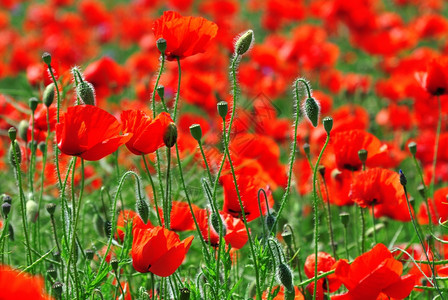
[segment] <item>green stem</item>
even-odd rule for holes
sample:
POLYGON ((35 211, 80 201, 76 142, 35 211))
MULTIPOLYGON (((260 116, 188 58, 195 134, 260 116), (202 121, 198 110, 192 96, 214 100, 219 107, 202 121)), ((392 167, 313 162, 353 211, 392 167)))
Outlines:
POLYGON ((231 69, 232 78, 233 94, 233 98, 232 111, 230 120, 227 132, 227 139, 226 143, 229 144, 230 142, 230 134, 233 123, 236 110, 236 104, 238 96, 238 88, 236 74, 236 67, 240 56, 237 54, 238 55, 234 55, 232 62, 231 69))
POLYGON ((198 141, 198 143, 201 153, 203 159, 206 167, 207 172, 209 179, 211 185, 213 181, 212 179, 212 176, 210 170, 205 154, 202 146, 202 142, 200 141, 198 141))
POLYGON ((379 243, 377 242, 376 227, 376 222, 374 212, 374 207, 375 203, 373 201, 372 203, 371 210, 372 216, 373 228, 373 232, 374 240, 375 244, 379 243))
POLYGON ((178 73, 178 82, 177 91, 175 99, 175 102, 173 110, 173 120, 175 124, 176 122, 177 114, 177 110, 180 93, 181 83, 181 68, 180 59, 181 58, 177 57, 178 73))
POLYGON ((161 63, 160 67, 155 84, 152 95, 152 107, 153 119, 157 118, 156 117, 156 111, 155 98, 156 90, 158 86, 161 76, 163 72, 165 61, 165 57, 162 53, 161 58, 161 63))
POLYGON ((330 236, 330 240, 332 248, 334 258, 337 259, 336 246, 334 241, 334 237, 332 225, 332 218, 331 213, 330 200, 329 198, 330 196, 328 192, 328 189, 325 178, 326 177, 322 176, 325 192, 327 196, 326 206, 327 210, 328 218, 328 224, 330 236))
POLYGON ((438 151, 439 141, 441 129, 442 115, 442 110, 441 105, 440 96, 437 96, 438 108, 438 119, 436 135, 436 139, 434 148, 434 152, 432 170, 432 175, 430 187, 430 196, 433 197, 434 193, 435 182, 436 172, 436 168, 438 151))
POLYGON ((321 151, 315 164, 313 175, 313 197, 314 219, 314 248, 315 260, 314 279, 315 277, 314 283, 313 300, 317 299, 316 298, 317 284, 317 277, 318 271, 317 267, 318 259, 318 245, 319 229, 318 222, 319 224, 318 216, 319 218, 318 211, 318 197, 316 189, 316 180, 318 168, 320 161, 325 150, 328 144, 331 136, 327 134, 326 140, 324 145, 321 151))
POLYGON ((361 226, 361 252, 364 253, 365 251, 365 246, 366 226, 364 210, 361 206, 360 208, 361 226))
POLYGON ((413 156, 413 160, 416 167, 418 171, 420 177, 421 183, 423 187, 423 196, 427 209, 429 222, 429 226, 430 232, 433 232, 433 227, 431 211, 429 204, 427 191, 427 187, 424 181, 423 172, 420 165, 417 160, 414 154, 413 156))
POLYGON ((160 226, 162 226, 162 223, 158 207, 157 196, 157 191, 148 167, 147 160, 146 162, 146 157, 143 153, 142 155, 142 158, 144 163, 147 175, 150 181, 151 186, 153 191, 154 202, 156 210, 156 212, 158 220, 160 226))
POLYGON ((166 190, 166 194, 164 206, 164 223, 166 228, 170 230, 170 220, 171 202, 169 193, 170 187, 170 175, 171 155, 171 148, 167 147, 167 162, 166 183, 166 187, 165 185, 166 190))

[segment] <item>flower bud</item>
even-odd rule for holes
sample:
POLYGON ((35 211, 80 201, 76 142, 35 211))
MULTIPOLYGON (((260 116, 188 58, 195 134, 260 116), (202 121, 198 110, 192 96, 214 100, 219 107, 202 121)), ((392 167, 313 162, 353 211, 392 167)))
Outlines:
POLYGON ((364 149, 362 149, 358 151, 358 156, 361 162, 364 163, 366 162, 368 155, 368 151, 364 149))
POLYGON ((93 249, 86 249, 85 251, 86 259, 88 260, 92 260, 94 256, 95 253, 93 249))
POLYGON ((76 88, 76 91, 77 95, 82 103, 81 104, 95 105, 96 104, 95 95, 95 90, 92 84, 86 81, 81 81, 83 82, 78 82, 78 84, 76 88))
POLYGON ((2 194, 1 197, 1 198, 4 203, 8 203, 10 204, 12 203, 12 199, 11 196, 10 196, 6 194, 2 194))
POLYGON ((8 131, 9 139, 10 137, 11 142, 14 142, 16 140, 17 132, 16 128, 12 127, 10 127, 8 131))
POLYGON ((50 216, 53 216, 55 212, 57 206, 55 205, 57 204, 51 203, 50 203, 46 205, 46 209, 50 216))
POLYGON ((60 297, 62 295, 63 289, 63 283, 59 282, 55 282, 52 286, 53 291, 56 297, 60 297))
POLYGON ((29 106, 33 113, 34 113, 37 108, 37 106, 39 102, 37 98, 33 97, 29 99, 29 106))
POLYGON ((276 216, 270 213, 266 216, 265 221, 266 227, 267 225, 268 232, 275 232, 274 225, 276 221, 276 216))
MULTIPOLYGON (((219 234, 219 225, 221 221, 222 223, 222 218, 220 221, 221 216, 219 214, 213 213, 211 215, 211 224, 214 230, 219 234)), ((222 231, 223 229, 223 236, 225 236, 227 231, 226 227, 223 222, 222 227, 223 225, 222 231)))
POLYGON ((38 208, 38 204, 33 200, 28 200, 26 203, 26 213, 28 221, 28 222, 33 223, 37 220, 38 214, 39 212, 38 208))
POLYGON ((249 30, 239 36, 235 43, 235 54, 238 55, 242 55, 246 53, 251 47, 252 46, 254 41, 253 32, 252 30, 249 30))
POLYGON ((174 146, 176 144, 178 135, 177 128, 175 124, 176 123, 171 122, 168 126, 163 137, 163 140, 166 146, 166 147, 170 148, 174 146))
POLYGON ((42 101, 45 105, 46 107, 50 107, 54 100, 55 94, 55 87, 54 83, 49 83, 51 84, 47 85, 43 93, 42 101))
POLYGON ((41 142, 37 145, 39 146, 37 146, 41 153, 45 153, 46 151, 46 149, 47 147, 45 142, 41 142))
POLYGON ((318 125, 318 121, 320 110, 320 108, 318 102, 313 98, 307 98, 304 106, 305 114, 314 127, 316 127, 318 125))
POLYGON ((165 90, 163 85, 159 85, 156 89, 157 93, 162 100, 164 97, 164 92, 165 90))
POLYGON ((306 142, 303 146, 303 149, 307 158, 311 157, 310 156, 310 145, 307 143, 306 142))
POLYGON ((292 291, 294 290, 293 277, 290 267, 283 263, 280 263, 277 269, 277 274, 278 280, 288 291, 292 291))
POLYGON ((198 124, 194 124, 189 127, 190 128, 190 132, 194 139, 199 143, 201 142, 202 134, 201 126, 198 124))
POLYGON ((137 211, 140 217, 144 223, 145 225, 148 221, 149 217, 149 207, 145 199, 139 197, 137 201, 137 211))
POLYGON ((22 159, 22 155, 20 147, 15 140, 10 146, 9 153, 9 160, 12 166, 13 166, 16 168, 18 168, 20 164, 22 159), (16 160, 17 158, 17 162, 16 160))
POLYGON ((3 215, 5 219, 7 219, 11 209, 11 204, 6 202, 4 202, 1 206, 3 215))
POLYGON ((180 298, 178 299, 183 300, 189 300, 190 298, 190 290, 187 288, 181 288, 180 291, 180 298))
POLYGON ((165 53, 167 46, 167 41, 164 39, 163 38, 159 38, 156 42, 156 45, 159 51, 163 54, 165 53))
POLYGON ((45 64, 50 65, 52 60, 52 58, 50 54, 51 53, 45 52, 42 54, 42 58, 45 64))
POLYGON ((402 186, 406 186, 407 182, 407 180, 404 174, 400 168, 399 172, 400 178, 400 183, 402 186))
POLYGON ((342 213, 339 214, 339 215, 341 222, 343 225, 343 226, 347 228, 349 222, 350 216, 348 213, 344 212, 342 213))
POLYGON ((409 150, 414 157, 416 154, 417 148, 417 144, 414 142, 410 142, 408 145, 409 150))
POLYGON ((327 135, 330 135, 331 129, 332 131, 333 123, 333 118, 329 117, 325 117, 322 121, 324 126, 325 132, 326 130, 327 135))
POLYGON ((28 140, 28 134, 29 122, 25 120, 21 120, 18 126, 18 132, 19 136, 23 141, 27 142, 28 140))
POLYGON ((111 234, 112 230, 112 226, 111 222, 107 220, 107 221, 104 222, 104 234, 109 238, 111 234))
POLYGON ((224 101, 220 101, 217 105, 218 114, 219 114, 222 119, 223 119, 227 116, 228 110, 228 103, 224 101))
POLYGON ((325 175, 325 173, 326 169, 324 165, 319 165, 318 167, 318 171, 323 178, 325 175))
POLYGON ((110 262, 110 264, 112 268, 115 272, 118 270, 119 262, 116 258, 112 258, 110 262))

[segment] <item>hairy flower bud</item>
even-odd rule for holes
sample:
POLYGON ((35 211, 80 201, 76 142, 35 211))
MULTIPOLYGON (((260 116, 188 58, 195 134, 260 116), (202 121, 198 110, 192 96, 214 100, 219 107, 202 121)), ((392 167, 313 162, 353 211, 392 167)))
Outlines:
POLYGON ((304 105, 304 109, 306 117, 307 117, 314 127, 317 127, 320 110, 320 107, 318 103, 315 99, 311 97, 312 98, 307 98, 304 105))
POLYGON ((235 54, 240 55, 242 55, 249 51, 249 50, 253 44, 254 40, 253 30, 249 30, 239 36, 235 43, 235 54))
POLYGON ((175 124, 176 123, 171 122, 168 126, 163 137, 164 144, 169 148, 173 147, 176 144, 178 135, 177 128, 175 124))
POLYGON ((55 94, 55 87, 54 83, 50 83, 50 84, 46 86, 45 91, 44 89, 42 100, 46 107, 50 107, 54 100, 55 94))

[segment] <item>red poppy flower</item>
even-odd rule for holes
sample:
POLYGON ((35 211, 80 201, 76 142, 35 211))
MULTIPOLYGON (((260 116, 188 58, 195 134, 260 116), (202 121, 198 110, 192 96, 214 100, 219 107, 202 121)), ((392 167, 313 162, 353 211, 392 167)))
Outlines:
MULTIPOLYGON (((434 200, 428 199, 431 214, 432 224, 438 224, 439 218, 441 222, 447 221, 448 217, 448 202, 447 198, 448 194, 448 187, 444 187, 437 190, 434 194, 434 200)), ((428 224, 429 220, 426 203, 422 203, 419 210, 418 215, 418 219, 420 224, 428 224)))
MULTIPOLYGON (((339 288, 342 283, 332 274, 325 278, 319 279, 318 282, 317 296, 322 296, 317 298, 323 298, 323 292, 334 292, 339 289, 339 288)), ((323 252, 318 252, 318 259, 317 268, 318 274, 326 272, 334 269, 336 261, 330 254, 323 252)), ((315 255, 311 253, 307 258, 304 265, 304 269, 305 273, 308 278, 314 278, 315 262, 315 255)), ((312 291, 311 294, 314 292, 314 282, 309 285, 309 290, 312 291)))
POLYGON ((348 290, 345 294, 332 298, 340 300, 345 299, 356 299, 371 300, 387 298, 391 298, 404 299, 409 295, 414 287, 415 281, 415 276, 411 275, 401 276, 403 269, 402 263, 394 259, 390 251, 382 244, 377 244, 373 249, 356 258, 352 264, 347 263, 344 259, 337 262, 335 273, 336 277, 343 283, 348 290))
MULTIPOLYGON (((195 230, 195 224, 188 203, 184 202, 176 201, 172 201, 172 208, 170 214, 170 229, 174 231, 184 231, 195 230)), ((192 204, 192 208, 196 218, 197 220, 200 209, 197 205, 192 204)), ((159 207, 159 214, 161 218, 162 224, 164 224, 163 208, 159 207)))
POLYGON ((354 178, 350 190, 349 196, 351 200, 355 202, 362 207, 367 207, 373 204, 375 205, 375 217, 387 216, 393 219, 403 221, 410 221, 410 217, 406 202, 404 191, 402 186, 401 186, 398 173, 387 169, 376 168, 361 172, 354 178))
POLYGON ((216 36, 218 29, 216 24, 201 17, 182 17, 179 13, 171 11, 165 11, 162 17, 155 21, 153 25, 153 31, 157 39, 162 38, 166 39, 167 47, 165 53, 168 60, 174 60, 178 58, 182 59, 186 57, 205 52, 210 41, 216 36))
POLYGON ((78 156, 86 160, 94 161, 102 158, 116 151, 119 146, 127 142, 132 136, 132 134, 119 135, 121 126, 114 116, 103 110, 95 106, 87 105, 77 105, 79 106, 69 107, 66 113, 61 118, 60 123, 56 124, 56 138, 58 146, 62 153, 74 156, 78 156))
MULTIPOLYGON (((284 300, 285 298, 284 290, 284 286, 280 286, 273 289, 275 291, 278 289, 280 289, 278 293, 275 297, 271 298, 273 300, 284 300)), ((295 291, 295 295, 294 300, 303 300, 305 299, 303 295, 300 291, 297 286, 294 287, 295 291)), ((264 291, 262 297, 263 300, 267 300, 268 299, 270 294, 268 292, 264 291)))
POLYGON ((131 152, 137 155, 152 153, 164 145, 163 137, 169 124, 173 121, 168 113, 163 112, 157 116, 154 120, 144 112, 140 110, 129 110, 122 112, 120 117, 123 124, 123 133, 129 133, 133 136, 127 141, 126 146, 131 152))
POLYGON ((133 237, 132 253, 133 265, 134 269, 141 273, 146 273, 150 272, 161 277, 167 277, 174 273, 183 261, 194 237, 192 236, 187 238, 181 242, 178 235, 174 232, 159 226, 149 229, 135 228, 133 232, 134 238, 133 237))
POLYGON ((130 222, 132 223, 132 230, 133 230, 138 227, 139 228, 152 228, 153 226, 148 220, 148 224, 144 224, 138 213, 132 210, 122 210, 119 214, 117 222, 117 232, 115 236, 116 240, 118 237, 121 242, 125 241, 124 240, 127 223, 130 222))
POLYGON ((434 95, 443 95, 448 94, 448 58, 441 58, 438 60, 433 59, 428 65, 427 68, 427 72, 420 72, 416 73, 416 77, 421 85, 429 94, 434 95))
POLYGON ((49 300, 53 298, 48 295, 44 293, 45 287, 43 278, 29 275, 13 269, 8 266, 4 265, 0 267, 0 299, 24 299, 49 300))

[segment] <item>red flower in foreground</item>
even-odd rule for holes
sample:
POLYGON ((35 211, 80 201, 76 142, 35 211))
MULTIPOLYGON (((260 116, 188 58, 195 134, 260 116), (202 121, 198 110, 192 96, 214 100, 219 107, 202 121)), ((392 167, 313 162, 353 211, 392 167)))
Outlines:
POLYGON ((401 276, 403 269, 402 263, 394 259, 390 251, 382 244, 377 244, 373 249, 356 258, 351 265, 344 260, 337 261, 335 273, 336 277, 343 283, 348 290, 345 294, 331 297, 332 299, 343 300, 347 299, 354 300, 360 299, 365 300, 388 299, 388 298, 403 299, 407 297, 411 292, 415 283, 415 276, 411 275, 401 276))
POLYGON ((429 64, 426 72, 422 72, 416 73, 416 77, 421 85, 429 94, 434 95, 441 95, 448 94, 448 59, 441 59, 441 61, 432 60, 429 64))
POLYGON ((168 113, 163 112, 157 116, 154 120, 144 112, 140 110, 128 110, 121 113, 121 117, 120 117, 123 124, 123 133, 132 133, 132 137, 127 141, 126 146, 133 154, 140 155, 155 152, 156 150, 164 145, 163 137, 169 124, 173 121, 168 113))
POLYGON ((132 134, 119 135, 121 126, 115 117, 103 110, 95 106, 87 105, 77 105, 79 106, 69 107, 67 112, 61 118, 60 123, 56 124, 56 138, 58 146, 62 153, 73 156, 78 156, 86 160, 93 161, 98 160, 116 151, 119 146, 125 143, 131 138, 132 134))
POLYGON ((49 300, 54 299, 44 293, 45 289, 45 286, 43 278, 35 276, 35 277, 32 276, 13 269, 8 266, 4 265, 0 267, 0 299, 32 299, 34 300, 45 299, 49 300))
POLYGON ((216 24, 201 17, 182 17, 179 13, 171 11, 165 11, 163 16, 155 21, 153 25, 153 29, 156 39, 162 38, 166 40, 167 46, 165 53, 168 60, 174 60, 178 58, 182 59, 186 57, 205 52, 210 41, 215 38, 218 28, 216 24))
POLYGON ((193 236, 187 238, 181 242, 178 235, 176 233, 159 226, 149 229, 145 229, 136 227, 133 232, 132 256, 134 269, 141 273, 146 273, 150 272, 161 277, 166 277, 174 273, 183 261, 193 239, 193 236))
MULTIPOLYGON (((317 297, 323 299, 323 292, 334 292, 340 288, 341 282, 332 274, 326 278, 318 279, 317 297)), ((318 275, 325 272, 332 270, 336 267, 335 265, 336 261, 330 254, 323 252, 318 252, 318 258, 317 267, 318 275)), ((304 265, 304 269, 305 273, 308 278, 313 278, 315 271, 315 256, 316 255, 312 254, 307 257, 304 265)), ((311 294, 314 289, 314 282, 308 287, 311 292, 311 294)))

